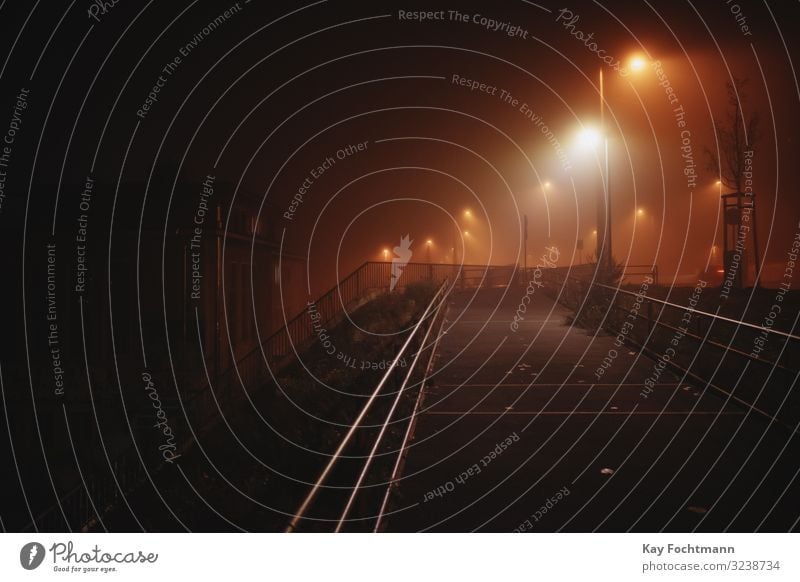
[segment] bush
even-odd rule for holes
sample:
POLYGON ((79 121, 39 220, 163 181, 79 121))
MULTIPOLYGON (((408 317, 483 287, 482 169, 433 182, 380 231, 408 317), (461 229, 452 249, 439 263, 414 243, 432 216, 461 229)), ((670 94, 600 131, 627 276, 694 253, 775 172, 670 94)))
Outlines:
POLYGON ((582 327, 594 331, 601 326, 610 308, 613 295, 612 291, 596 285, 600 284, 614 287, 618 286, 624 272, 623 265, 615 261, 612 256, 611 266, 598 266, 594 262, 592 271, 594 278, 589 288, 588 294, 582 308, 576 313, 575 322, 582 327))
POLYGON ((403 295, 407 300, 412 301, 419 306, 428 305, 439 286, 438 282, 427 280, 429 281, 420 281, 412 283, 406 286, 403 295))

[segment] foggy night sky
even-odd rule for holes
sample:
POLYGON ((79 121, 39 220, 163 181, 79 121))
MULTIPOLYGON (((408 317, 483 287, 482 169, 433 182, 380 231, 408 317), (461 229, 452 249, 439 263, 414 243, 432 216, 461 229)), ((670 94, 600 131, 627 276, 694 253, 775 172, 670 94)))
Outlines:
MULTIPOLYGON (((399 20, 398 10, 453 10, 452 3, 318 3, 265 26, 291 9, 253 1, 197 46, 170 77, 146 120, 135 116, 160 71, 197 32, 230 4, 203 1, 160 4, 150 10, 120 2, 84 37, 91 22, 81 11, 69 13, 31 81, 31 68, 63 11, 52 3, 32 17, 3 73, 3 111, 10 113, 18 87, 31 88, 30 107, 20 139, 3 209, 5 234, 18 238, 29 176, 21 173, 22 159, 41 141, 32 180, 34 184, 58 184, 81 185, 98 151, 94 175, 99 182, 144 184, 156 167, 145 212, 154 225, 168 225, 167 197, 174 180, 199 184, 207 173, 268 205, 264 211, 281 216, 309 172, 346 145, 367 142, 366 149, 337 162, 313 183, 291 221, 277 216, 288 250, 308 257, 311 292, 319 293, 366 260, 377 260, 406 233, 415 241, 416 258, 424 261, 424 240, 433 239, 432 260, 448 262, 453 244, 466 262, 521 263, 521 214, 529 216, 528 255, 533 263, 551 243, 561 250, 562 264, 578 262, 577 239, 584 239, 583 260, 592 250, 600 176, 597 155, 573 147, 580 124, 598 124, 597 73, 605 69, 614 254, 618 261, 659 264, 663 276, 695 274, 706 265, 712 243, 719 245, 717 177, 707 168, 706 148, 714 149, 712 117, 725 117, 725 84, 731 75, 749 80, 744 112, 759 111, 762 132, 753 161, 761 237, 767 264, 780 262, 798 224, 798 179, 793 167, 798 154, 798 86, 790 58, 797 54, 797 40, 785 31, 799 17, 796 3, 738 2, 752 36, 744 36, 727 2, 581 2, 533 4, 521 1, 459 4, 460 13, 479 14, 526 29, 527 40, 454 20, 419 22, 399 20), (681 153, 681 130, 653 67, 622 78, 555 20, 563 7, 580 17, 574 28, 593 35, 599 47, 624 62, 634 52, 659 61, 684 110, 697 176, 697 187, 688 188, 681 153), (566 170, 555 148, 523 113, 499 97, 503 88, 542 118, 562 147, 572 169, 566 170), (451 83, 454 74, 499 88, 494 96, 451 83), (124 156, 134 128, 137 132, 123 169, 124 156), (470 226, 462 218, 468 207, 476 217, 470 226), (457 225, 471 232, 468 241, 457 235, 457 225), (636 208, 644 210, 632 236, 636 208)), ((43 224, 52 220, 53 202, 43 191, 32 201, 43 224)), ((119 199, 118 216, 141 212, 141 196, 119 199)), ((27 15, 21 14, 7 28, 18 31, 27 15)), ((13 34, 2 40, 8 50, 13 34)))

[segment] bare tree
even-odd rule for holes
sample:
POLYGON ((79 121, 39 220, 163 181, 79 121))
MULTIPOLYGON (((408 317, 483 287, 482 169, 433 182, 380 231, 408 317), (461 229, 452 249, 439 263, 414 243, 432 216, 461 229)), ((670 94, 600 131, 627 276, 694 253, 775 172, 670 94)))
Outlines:
POLYGON ((747 80, 734 77, 732 81, 728 81, 726 85, 727 93, 727 116, 723 119, 714 118, 713 122, 718 146, 717 152, 706 147, 706 152, 709 159, 709 169, 719 176, 724 186, 737 192, 742 192, 744 185, 745 158, 746 152, 753 151, 760 135, 759 130, 759 117, 757 112, 750 112, 748 117, 745 117, 743 104, 747 101, 744 90, 748 84, 747 80))
MULTIPOLYGON (((715 172, 725 187, 743 195, 746 182, 745 173, 748 167, 747 158, 754 155, 755 145, 759 138, 759 117, 757 112, 749 111, 747 117, 744 112, 745 90, 748 80, 735 78, 726 83, 727 97, 727 116, 722 120, 715 118, 713 121, 717 142, 716 152, 706 147, 706 152, 709 159, 709 169, 715 172)), ((752 243, 754 262, 754 286, 759 288, 761 267, 757 231, 757 225, 755 205, 755 198, 752 191, 748 194, 751 198, 753 218, 752 243)), ((728 267, 726 258, 726 272, 728 267)), ((724 228, 727 229, 727 221, 724 228)))

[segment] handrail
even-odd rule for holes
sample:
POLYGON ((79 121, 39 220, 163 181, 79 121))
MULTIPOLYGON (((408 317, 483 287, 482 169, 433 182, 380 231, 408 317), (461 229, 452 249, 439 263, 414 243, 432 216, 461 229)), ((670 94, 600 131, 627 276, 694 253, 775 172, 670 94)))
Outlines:
MULTIPOLYGON (((753 329, 762 332, 772 333, 779 336, 796 341, 800 341, 800 336, 778 330, 771 328, 765 328, 762 326, 696 309, 690 307, 651 297, 646 297, 647 301, 660 304, 685 311, 690 310, 695 314, 714 319, 718 319, 730 323, 753 329)), ((617 293, 633 297, 637 296, 635 292, 628 291, 619 287, 612 286, 597 282, 590 281, 571 275, 565 275, 562 277, 583 284, 591 284, 592 286, 604 288, 617 293)))
MULTIPOLYGON (((356 498, 363 482, 370 468, 387 429, 412 376, 424 348, 432 331, 440 309, 445 303, 448 296, 444 295, 440 298, 440 303, 436 308, 436 312, 420 344, 420 348, 417 352, 412 361, 401 385, 397 392, 391 407, 371 449, 346 505, 338 520, 335 532, 340 532, 356 498)), ((391 489, 391 481, 387 490, 391 489)), ((402 457, 402 447, 399 451, 402 457)), ((420 385, 420 394, 422 389, 420 385)))
MULTIPOLYGON (((421 327, 437 301, 445 301, 447 296, 445 292, 449 282, 445 280, 438 289, 396 355, 391 365, 387 367, 386 371, 360 412, 326 465, 287 527, 286 532, 289 533, 295 531, 299 523, 304 517, 306 512, 315 499, 336 464, 380 392, 421 327)), ((419 358, 419 351, 415 359, 419 358)))
MULTIPOLYGON (((797 379, 798 369, 789 367, 778 362, 788 348, 796 349, 797 345, 789 343, 800 339, 797 335, 755 325, 750 323, 692 308, 672 302, 645 296, 643 300, 647 305, 647 314, 640 314, 648 323, 647 336, 631 333, 624 334, 624 341, 640 348, 643 352, 675 370, 686 378, 690 378, 716 391, 749 410, 797 433, 797 402, 785 409, 784 405, 797 379), (656 328, 670 330, 698 343, 700 348, 709 347, 731 355, 732 361, 745 365, 742 371, 738 366, 728 371, 712 364, 706 365, 696 357, 697 349, 684 351, 685 359, 681 355, 673 353, 668 359, 663 358, 666 352, 658 353, 655 347, 664 343, 664 338, 659 335, 654 335, 656 328), (773 334, 784 341, 776 342, 776 350, 780 344, 780 353, 769 359, 740 350, 738 345, 742 339, 752 338, 753 330, 773 334), (783 390, 764 392, 763 387, 755 393, 739 390, 742 375, 751 369, 751 364, 758 364, 759 369, 753 368, 752 374, 763 374, 767 368, 770 376, 783 390), (707 331, 706 336, 696 335, 685 328, 677 328, 669 324, 671 318, 668 314, 663 322, 661 314, 668 313, 666 309, 690 311, 697 316, 698 335, 701 327, 699 322, 704 321, 707 331), (718 326, 721 333, 733 333, 727 344, 708 337, 716 321, 725 323, 718 326), (718 377, 735 384, 735 388, 730 390, 718 385, 718 377), (659 314, 652 317, 650 308, 655 304, 659 314), (745 331, 740 334, 740 329, 730 330, 730 325, 742 326, 745 331)), ((623 297, 638 299, 640 295, 617 287, 562 273, 552 273, 548 285, 561 285, 558 301, 575 303, 571 306, 578 311, 582 310, 588 299, 592 288, 596 287, 623 297)), ((619 301, 616 295, 610 301, 604 320, 603 326, 616 332, 620 331, 612 311, 626 311, 626 302, 619 301)))
MULTIPOLYGON (((437 347, 442 335, 441 331, 445 322, 444 316, 440 320, 439 331, 432 347, 415 402, 402 443, 399 448, 398 453, 377 517, 373 532, 376 533, 380 531, 392 491, 397 481, 397 477, 400 473, 402 464, 404 460, 408 443, 412 435, 416 422, 416 418, 421 405, 428 375, 431 371, 432 366, 437 347)), ((439 313, 446 304, 446 301, 442 301, 432 322, 431 328, 440 314, 439 313)))
MULTIPOLYGON (((112 476, 87 475, 87 484, 79 483, 62 495, 59 502, 45 509, 26 525, 23 531, 37 530, 40 524, 54 524, 52 529, 56 530, 55 519, 62 523, 66 519, 67 528, 82 527, 91 520, 93 514, 84 510, 88 505, 88 497, 99 492, 104 497, 95 503, 102 506, 126 493, 140 482, 144 471, 141 462, 131 450, 127 449, 112 458, 108 466, 112 476), (64 516, 59 513, 62 505, 83 509, 64 516)), ((291 345, 301 344, 314 335, 311 326, 307 325, 308 310, 307 308, 287 321, 283 326, 236 360, 234 364, 213 376, 218 391, 233 385, 242 370, 254 378, 263 371, 264 362, 262 352, 270 359, 291 355, 291 345)), ((315 301, 325 316, 321 324, 326 326, 350 305, 376 289, 389 289, 391 265, 388 261, 366 261, 315 301)), ((471 271, 480 270, 487 272, 492 269, 504 272, 514 265, 449 264, 445 263, 410 262, 405 265, 401 287, 413 282, 425 280, 460 280, 462 289, 465 281, 472 281, 477 278, 465 276, 471 271)), ((200 387, 179 395, 189 415, 204 406, 203 398, 209 398, 210 384, 205 380, 200 387)), ((210 406, 211 416, 197 423, 211 422, 217 409, 210 406)), ((226 407, 231 403, 219 402, 218 406, 226 407)))
MULTIPOLYGON (((691 310, 693 314, 698 314, 707 317, 724 321, 763 332, 772 333, 796 341, 800 340, 799 336, 771 328, 767 328, 739 320, 695 309, 689 307, 659 299, 648 297, 648 301, 684 310, 691 310)), ((604 288, 623 294, 636 297, 635 293, 612 286, 607 285, 600 283, 593 283, 593 285, 604 288)), ((580 279, 569 277, 575 279, 580 281, 580 279)))
POLYGON ((650 276, 654 281, 655 285, 659 285, 659 272, 657 264, 624 264, 623 277, 630 276, 650 276), (641 272, 629 272, 628 269, 647 269, 647 271, 641 272))

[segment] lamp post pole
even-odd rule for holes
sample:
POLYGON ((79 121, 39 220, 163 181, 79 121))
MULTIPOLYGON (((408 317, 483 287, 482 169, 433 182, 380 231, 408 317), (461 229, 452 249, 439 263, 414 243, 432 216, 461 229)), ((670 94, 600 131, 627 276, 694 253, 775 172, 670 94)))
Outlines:
POLYGON ((611 201, 609 189, 609 164, 608 137, 606 132, 605 121, 604 82, 602 67, 599 71, 600 119, 600 130, 603 137, 603 162, 602 191, 598 201, 597 250, 598 264, 610 269, 612 256, 611 247, 611 201))

